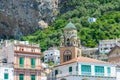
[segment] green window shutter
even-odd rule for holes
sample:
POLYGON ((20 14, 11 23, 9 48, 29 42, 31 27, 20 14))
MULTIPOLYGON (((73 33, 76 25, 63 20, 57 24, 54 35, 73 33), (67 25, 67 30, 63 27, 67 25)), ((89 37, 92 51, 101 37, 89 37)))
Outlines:
POLYGON ((78 71, 78 66, 76 66, 76 71, 78 71))
POLYGON ((102 66, 95 66, 95 72, 100 73, 104 73, 104 67, 102 66))
POLYGON ((107 67, 107 72, 108 76, 111 76, 111 68, 109 67, 107 67))
POLYGON ((107 69, 108 74, 109 73, 111 73, 111 70, 109 66, 107 69))
POLYGON ((9 77, 8 73, 4 73, 4 79, 8 79, 8 75, 9 77))
POLYGON ((35 75, 31 75, 31 80, 35 80, 35 75))
POLYGON ((22 67, 24 66, 24 57, 20 57, 19 63, 21 68, 22 67))
POLYGON ((95 75, 98 76, 104 76, 104 66, 95 66, 95 75))
POLYGON ((24 74, 20 74, 19 76, 19 80, 24 80, 24 74))
POLYGON ((82 75, 91 75, 91 65, 81 65, 81 71, 82 75))
POLYGON ((32 68, 35 68, 35 58, 31 58, 31 64, 32 68))
POLYGON ((55 70, 55 77, 58 73, 58 70, 55 70))
POLYGON ((69 67, 69 72, 72 72, 72 67, 69 67))

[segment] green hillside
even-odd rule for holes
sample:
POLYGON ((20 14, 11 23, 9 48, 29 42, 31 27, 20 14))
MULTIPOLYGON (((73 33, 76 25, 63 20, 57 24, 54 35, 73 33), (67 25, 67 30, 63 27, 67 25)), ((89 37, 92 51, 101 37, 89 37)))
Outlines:
POLYGON ((78 34, 81 40, 81 44, 88 47, 93 47, 97 46, 98 41, 101 40, 106 39, 119 38, 120 36, 120 0, 64 0, 59 4, 60 8, 60 12, 57 19, 52 23, 51 24, 48 29, 43 30, 39 30, 33 34, 32 34, 28 36, 23 37, 22 40, 27 40, 35 42, 39 42, 42 49, 42 51, 46 49, 51 46, 59 46, 60 38, 60 37, 62 34, 62 28, 71 20, 72 23, 74 23, 78 30, 78 34), (97 21, 93 23, 89 23, 88 20, 89 17, 93 17, 97 18, 97 21))

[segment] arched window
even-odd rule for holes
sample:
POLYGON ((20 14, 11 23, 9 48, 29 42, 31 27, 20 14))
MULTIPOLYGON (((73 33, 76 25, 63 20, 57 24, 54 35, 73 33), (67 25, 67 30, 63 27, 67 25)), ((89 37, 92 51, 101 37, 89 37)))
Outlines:
POLYGON ((77 57, 81 56, 80 55, 80 51, 78 49, 77 53, 77 57))
POLYGON ((67 50, 66 50, 63 55, 64 62, 70 60, 71 60, 72 56, 72 55, 71 51, 67 50))
POLYGON ((70 39, 67 39, 67 46, 70 46, 70 39))
POLYGON ((68 80, 64 78, 63 78, 60 80, 68 80))

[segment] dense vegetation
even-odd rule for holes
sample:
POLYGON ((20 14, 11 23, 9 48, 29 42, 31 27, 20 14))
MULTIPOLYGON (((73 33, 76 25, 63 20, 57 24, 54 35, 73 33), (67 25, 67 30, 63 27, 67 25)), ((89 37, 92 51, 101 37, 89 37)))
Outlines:
POLYGON ((69 21, 70 20, 75 24, 78 30, 78 34, 81 40, 81 44, 88 47, 93 47, 97 46, 98 41, 101 40, 106 39, 119 38, 120 36, 120 0, 63 0, 60 4, 60 12, 57 19, 50 25, 48 29, 43 30, 39 30, 33 34, 22 38, 22 40, 27 40, 35 42, 39 42, 42 49, 43 50, 44 50, 51 46, 59 46, 60 38, 60 37, 62 34, 62 29, 69 21), (97 18, 97 21, 93 23, 89 23, 88 20, 89 17, 93 17, 97 18))

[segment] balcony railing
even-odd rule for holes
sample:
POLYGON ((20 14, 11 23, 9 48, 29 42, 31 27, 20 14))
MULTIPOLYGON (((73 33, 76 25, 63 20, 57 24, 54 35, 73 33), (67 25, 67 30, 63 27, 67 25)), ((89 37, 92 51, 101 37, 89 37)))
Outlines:
POLYGON ((104 73, 95 73, 95 76, 104 76, 104 73))
POLYGON ((19 69, 34 69, 41 70, 42 68, 42 66, 34 65, 24 65, 18 64, 14 64, 14 68, 19 69))
POLYGON ((21 64, 19 65, 21 69, 22 68, 24 67, 24 64, 21 64))
POLYGON ((0 63, 0 67, 5 67, 12 68, 13 66, 13 64, 4 63, 0 63))
MULTIPOLYGON (((97 77, 95 76, 104 77, 102 76, 107 77, 103 74, 105 73, 95 73, 95 75, 91 75, 93 74, 90 72, 81 72, 81 75, 79 72, 75 71, 73 72, 69 72, 60 74, 60 73, 56 75, 57 78, 62 77, 69 75, 84 76, 88 77, 86 76, 97 77)), ((106 75, 109 77, 112 77, 111 74, 106 75)))
POLYGON ((108 72, 107 76, 111 76, 110 72, 109 74, 108 72))
POLYGON ((22 53, 29 54, 33 54, 40 55, 42 53, 38 52, 24 51, 14 50, 15 53, 22 53))
POLYGON ((91 72, 82 72, 81 75, 91 76, 91 72))
POLYGON ((31 68, 35 68, 35 65, 31 65, 31 68))
POLYGON ((78 75, 79 73, 75 71, 66 73, 60 74, 59 74, 55 77, 62 77, 66 75, 78 75))

